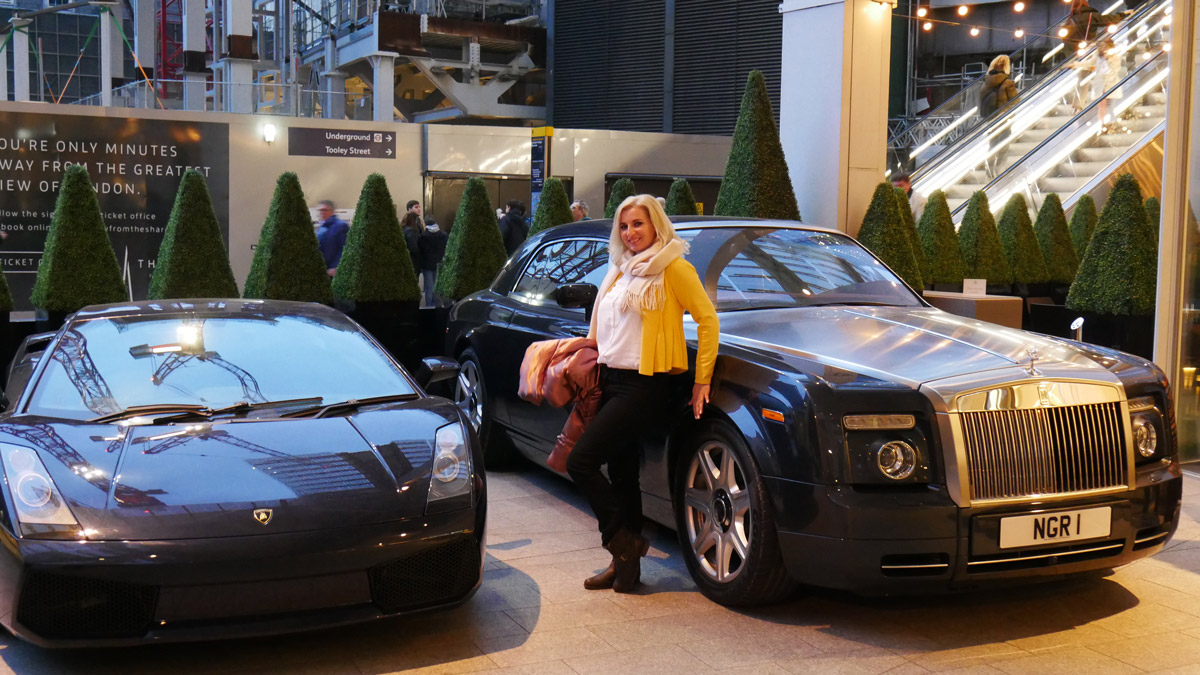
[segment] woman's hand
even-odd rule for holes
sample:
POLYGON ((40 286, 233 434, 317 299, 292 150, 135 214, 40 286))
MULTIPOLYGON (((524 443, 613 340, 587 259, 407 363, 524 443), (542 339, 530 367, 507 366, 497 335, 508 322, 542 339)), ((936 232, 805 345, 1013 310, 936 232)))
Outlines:
POLYGON ((704 409, 705 404, 709 402, 709 396, 711 387, 710 384, 702 384, 696 383, 693 388, 693 392, 691 400, 691 406, 693 410, 695 419, 700 419, 704 409))

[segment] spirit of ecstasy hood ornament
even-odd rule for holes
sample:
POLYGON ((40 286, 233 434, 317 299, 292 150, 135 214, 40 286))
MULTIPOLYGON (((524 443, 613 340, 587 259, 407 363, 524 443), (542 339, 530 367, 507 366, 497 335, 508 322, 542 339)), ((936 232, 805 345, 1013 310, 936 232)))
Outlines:
POLYGON ((1028 374, 1033 377, 1037 377, 1041 376, 1041 372, 1037 370, 1036 363, 1040 357, 1039 353, 1034 347, 1027 347, 1026 351, 1030 359, 1027 368, 1028 374))

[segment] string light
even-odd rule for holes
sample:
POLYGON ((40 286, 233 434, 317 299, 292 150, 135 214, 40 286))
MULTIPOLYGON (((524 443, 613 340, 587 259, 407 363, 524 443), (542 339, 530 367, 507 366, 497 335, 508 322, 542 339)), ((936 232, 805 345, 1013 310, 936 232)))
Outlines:
POLYGON ((1058 36, 1061 38, 1065 38, 1069 34, 1069 30, 1066 28, 1060 28, 1058 32, 1058 36))
POLYGON ((1163 51, 1166 52, 1170 52, 1171 50, 1171 43, 1167 42, 1165 42, 1162 46, 1163 51))
POLYGON ((1020 1, 1014 4, 1014 11, 1019 13, 1024 11, 1025 7, 1025 3, 1020 1))
POLYGON ((957 15, 965 17, 968 13, 968 7, 965 5, 960 5, 957 9, 957 15))
POLYGON ((918 8, 916 13, 918 17, 923 18, 927 15, 928 11, 927 7, 922 6, 918 8))
POLYGON ((933 26, 932 22, 928 21, 924 22, 922 26, 923 30, 927 31, 931 30, 933 26))
POLYGON ((1111 34, 1116 33, 1118 29, 1118 28, 1117 24, 1110 24, 1107 28, 1107 32, 1111 34))
POLYGON ((1015 38, 1019 38, 1018 39, 1023 37, 1025 33, 1023 29, 1022 28, 1018 28, 1014 33, 1015 38))
POLYGON ((973 37, 977 37, 980 33, 980 29, 977 27, 973 26, 970 30, 970 35, 973 37))
POLYGON ((1088 47, 1088 43, 1085 41, 1081 41, 1079 44, 1078 48, 1080 51, 1084 50, 1088 47))

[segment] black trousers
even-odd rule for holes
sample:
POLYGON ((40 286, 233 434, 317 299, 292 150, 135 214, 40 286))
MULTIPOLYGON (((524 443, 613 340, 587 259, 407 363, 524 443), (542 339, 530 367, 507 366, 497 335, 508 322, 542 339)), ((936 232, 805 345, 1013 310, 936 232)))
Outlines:
POLYGON ((603 545, 607 544, 622 527, 636 534, 641 532, 643 517, 639 477, 640 467, 639 451, 643 440, 660 429, 672 401, 673 378, 666 374, 644 376, 633 370, 612 369, 601 365, 600 381, 602 393, 599 410, 577 442, 567 460, 567 472, 585 495, 597 518, 603 545), (601 471, 601 466, 608 464, 608 480, 601 471))

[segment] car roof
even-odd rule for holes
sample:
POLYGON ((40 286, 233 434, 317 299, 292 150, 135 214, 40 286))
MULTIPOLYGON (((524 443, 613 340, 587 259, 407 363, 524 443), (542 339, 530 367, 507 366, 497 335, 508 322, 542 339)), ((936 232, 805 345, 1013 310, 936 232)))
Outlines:
MULTIPOLYGON (((733 218, 726 216, 671 216, 670 220, 677 230, 692 230, 713 228, 744 227, 764 227, 805 230, 846 234, 838 230, 789 220, 749 218, 733 218)), ((544 231, 544 238, 560 238, 558 237, 609 235, 612 225, 612 219, 592 219, 555 226, 544 231)))
POLYGON ((88 306, 81 309, 75 314, 75 321, 135 316, 170 315, 176 316, 181 314, 198 315, 212 318, 244 316, 248 313, 258 315, 290 315, 316 318, 321 317, 333 318, 343 316, 340 312, 327 306, 310 302, 229 298, 156 300, 135 301, 88 306))

